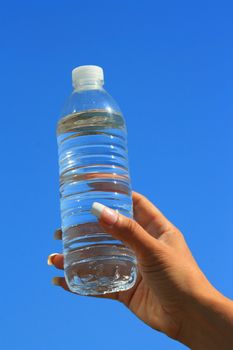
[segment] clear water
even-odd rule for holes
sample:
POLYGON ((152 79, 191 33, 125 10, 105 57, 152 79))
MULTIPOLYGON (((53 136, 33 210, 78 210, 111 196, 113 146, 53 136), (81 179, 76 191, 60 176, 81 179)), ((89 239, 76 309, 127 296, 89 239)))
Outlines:
POLYGON ((60 120, 57 129, 59 158, 60 180, 61 211, 65 265, 64 266, 66 280, 71 290, 79 294, 100 294, 129 289, 135 284, 137 272, 136 265, 136 259, 132 251, 122 243, 103 231, 96 218, 91 212, 92 202, 97 201, 118 211, 128 217, 132 217, 132 205, 131 190, 128 166, 126 131, 124 121, 121 115, 117 113, 109 113, 105 110, 91 110, 69 115, 60 120))

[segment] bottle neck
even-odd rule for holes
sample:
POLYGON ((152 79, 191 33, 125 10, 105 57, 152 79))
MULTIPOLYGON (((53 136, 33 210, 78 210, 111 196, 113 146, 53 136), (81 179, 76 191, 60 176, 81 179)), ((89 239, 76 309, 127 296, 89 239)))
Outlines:
POLYGON ((93 90, 102 89, 104 84, 103 80, 79 80, 81 81, 76 81, 74 85, 74 91, 87 90, 93 90))

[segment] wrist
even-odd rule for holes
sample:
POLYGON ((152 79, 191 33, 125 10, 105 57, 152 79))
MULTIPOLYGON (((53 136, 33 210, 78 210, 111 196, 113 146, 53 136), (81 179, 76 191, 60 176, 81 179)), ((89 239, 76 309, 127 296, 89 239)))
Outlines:
POLYGON ((213 350, 217 349, 226 350, 233 348, 233 302, 225 297, 213 287, 208 282, 206 286, 190 297, 186 304, 185 315, 182 329, 180 333, 180 338, 179 340, 194 350, 210 349, 213 350))

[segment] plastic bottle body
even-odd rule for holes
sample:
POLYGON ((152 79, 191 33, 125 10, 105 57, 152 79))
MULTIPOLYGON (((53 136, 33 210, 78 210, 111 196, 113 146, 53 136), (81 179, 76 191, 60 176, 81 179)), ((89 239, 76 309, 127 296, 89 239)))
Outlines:
POLYGON ((132 251, 121 242, 116 240, 105 232, 98 223, 97 219, 91 212, 91 208, 94 201, 99 202, 127 216, 132 218, 132 203, 130 177, 128 168, 127 135, 124 119, 115 102, 105 90, 100 87, 75 91, 68 102, 64 117, 58 122, 57 135, 59 155, 61 211, 64 255, 64 267, 66 280, 70 289, 74 292, 85 295, 100 294, 129 289, 134 285, 137 276, 136 259, 132 251))

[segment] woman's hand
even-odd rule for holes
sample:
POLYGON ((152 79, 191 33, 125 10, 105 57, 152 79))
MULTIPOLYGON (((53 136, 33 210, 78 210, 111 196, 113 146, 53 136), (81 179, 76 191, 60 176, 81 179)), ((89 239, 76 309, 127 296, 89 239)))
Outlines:
MULTIPOLYGON (((99 217, 99 222, 106 232, 110 233, 113 237, 122 241, 134 251, 138 262, 138 276, 135 286, 128 291, 110 293, 98 297, 109 298, 123 302, 134 314, 151 327, 162 332, 194 349, 212 350, 217 349, 233 349, 233 309, 232 302, 220 294, 208 281, 196 263, 180 231, 170 222, 164 216, 154 205, 143 196, 134 191, 133 196, 134 220, 127 218, 108 208, 101 205, 94 205, 93 213, 99 217)), ((59 269, 63 269, 63 254, 51 254, 48 262, 59 269)), ((63 277, 55 277, 53 283, 69 290, 63 277)), ((61 239, 61 231, 57 230, 56 239, 61 239)))

